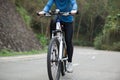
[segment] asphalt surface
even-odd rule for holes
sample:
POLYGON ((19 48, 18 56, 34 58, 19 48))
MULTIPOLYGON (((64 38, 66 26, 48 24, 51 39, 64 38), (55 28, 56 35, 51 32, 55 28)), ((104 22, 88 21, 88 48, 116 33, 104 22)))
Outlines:
MULTIPOLYGON (((73 73, 65 73, 67 74, 63 77, 61 77, 61 80, 120 80, 120 52, 109 51, 97 50, 96 50, 92 48, 80 47, 76 47, 74 48, 73 65, 73 69, 74 69, 73 73)), ((49 80, 48 77, 47 73, 46 60, 46 54, 41 54, 37 55, 22 56, 12 57, 0 57, 0 80, 49 80)))

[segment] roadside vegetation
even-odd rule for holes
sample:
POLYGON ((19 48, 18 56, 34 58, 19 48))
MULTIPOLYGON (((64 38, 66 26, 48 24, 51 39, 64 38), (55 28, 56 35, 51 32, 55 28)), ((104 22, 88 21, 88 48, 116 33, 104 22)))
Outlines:
MULTIPOLYGON (((119 6, 120 0, 77 0, 78 8, 78 9, 80 13, 81 14, 75 15, 74 28, 74 36, 73 41, 74 45, 85 46, 91 46, 97 48, 95 49, 111 50, 120 51, 120 4, 119 6)), ((11 2, 16 6, 14 6, 16 10, 20 15, 26 25, 26 27, 32 29, 36 36, 35 36, 40 44, 41 48, 40 52, 39 50, 20 51, 15 51, 11 49, 6 49, 1 48, 0 52, 0 56, 7 56, 29 54, 37 54, 46 51, 46 46, 48 45, 49 41, 49 26, 50 20, 53 18, 47 17, 38 17, 36 14, 37 11, 41 11, 46 4, 46 2, 49 0, 30 0, 32 1, 26 0, 11 0, 11 2)), ((52 10, 56 8, 55 7, 53 4, 52 10)))
POLYGON ((5 49, 0 50, 0 57, 15 56, 26 55, 33 55, 38 54, 42 54, 47 52, 47 48, 45 48, 41 50, 34 50, 21 52, 16 52, 11 50, 5 49))

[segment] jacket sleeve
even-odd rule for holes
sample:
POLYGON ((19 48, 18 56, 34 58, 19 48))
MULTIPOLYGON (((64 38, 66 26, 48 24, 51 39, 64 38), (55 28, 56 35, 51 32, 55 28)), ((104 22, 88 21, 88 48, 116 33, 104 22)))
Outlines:
POLYGON ((43 11, 48 12, 51 8, 52 4, 53 6, 54 0, 49 0, 43 10, 43 11))
POLYGON ((71 0, 72 6, 72 10, 77 10, 78 8, 76 0, 71 0))

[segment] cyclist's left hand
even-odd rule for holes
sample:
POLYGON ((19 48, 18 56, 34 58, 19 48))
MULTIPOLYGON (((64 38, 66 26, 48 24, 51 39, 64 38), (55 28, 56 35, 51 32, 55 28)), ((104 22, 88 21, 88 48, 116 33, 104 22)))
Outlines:
POLYGON ((77 10, 71 10, 71 14, 74 15, 77 13, 77 10))

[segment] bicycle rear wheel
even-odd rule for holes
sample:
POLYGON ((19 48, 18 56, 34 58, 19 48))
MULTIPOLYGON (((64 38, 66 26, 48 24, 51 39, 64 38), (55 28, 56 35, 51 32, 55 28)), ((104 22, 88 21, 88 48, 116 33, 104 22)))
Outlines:
POLYGON ((47 60, 47 67, 49 80, 59 80, 60 76, 60 74, 61 62, 58 60, 59 56, 59 42, 57 38, 53 38, 50 42, 48 49, 47 60))

